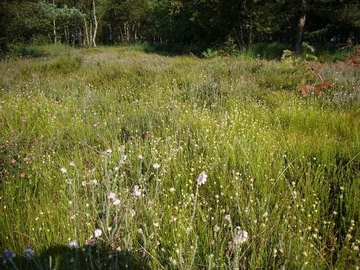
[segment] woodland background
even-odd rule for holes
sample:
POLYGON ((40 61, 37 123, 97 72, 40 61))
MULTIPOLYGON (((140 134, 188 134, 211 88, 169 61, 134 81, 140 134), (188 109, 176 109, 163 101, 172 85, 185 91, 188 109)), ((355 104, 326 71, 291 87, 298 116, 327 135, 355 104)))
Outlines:
POLYGON ((226 52, 247 48, 250 44, 279 42, 291 46, 291 50, 300 52, 303 39, 314 45, 320 45, 344 47, 356 44, 360 38, 360 5, 358 0, 270 0, 265 1, 231 0, 79 0, 55 0, 49 1, 27 0, 0 0, 0 52, 2 56, 22 45, 39 45, 59 43, 82 47, 102 45, 126 45, 142 42, 161 44, 168 50, 178 53, 200 53, 208 48, 222 49, 226 52))

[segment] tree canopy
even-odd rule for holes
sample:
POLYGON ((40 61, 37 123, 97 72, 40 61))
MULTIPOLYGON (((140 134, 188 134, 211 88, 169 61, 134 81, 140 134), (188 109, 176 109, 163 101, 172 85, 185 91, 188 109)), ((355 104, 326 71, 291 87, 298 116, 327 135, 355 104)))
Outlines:
POLYGON ((293 51, 300 51, 302 40, 306 40, 312 44, 358 43, 360 36, 360 4, 358 0, 269 0, 263 1, 231 0, 82 0, 2 0, 0 4, 0 38, 1 52, 5 52, 9 44, 36 44, 61 43, 77 46, 96 46, 96 44, 126 44, 144 41, 155 43, 166 43, 181 47, 205 48, 226 45, 230 45, 237 48, 246 47, 253 43, 268 42, 277 42, 288 43, 293 51))

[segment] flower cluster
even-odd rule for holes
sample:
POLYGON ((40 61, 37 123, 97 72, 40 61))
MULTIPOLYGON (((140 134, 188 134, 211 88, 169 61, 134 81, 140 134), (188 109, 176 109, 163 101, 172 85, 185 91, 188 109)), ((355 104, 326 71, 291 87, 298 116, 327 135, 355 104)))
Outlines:
POLYGON ((10 262, 12 262, 12 259, 17 256, 16 255, 13 251, 5 249, 2 253, 2 260, 3 264, 5 264, 9 261, 10 262))
POLYGON ((237 233, 233 240, 234 244, 241 244, 247 241, 248 237, 248 232, 240 229, 240 227, 237 227, 237 233))
POLYGON ((31 257, 35 254, 35 250, 31 247, 27 247, 25 250, 26 255, 27 257, 31 257))
POLYGON ((138 185, 134 185, 133 190, 133 192, 136 197, 140 197, 141 195, 141 191, 138 185))
POLYGON ((119 205, 120 203, 120 201, 117 197, 116 199, 116 194, 114 192, 110 192, 108 196, 108 199, 113 201, 113 205, 119 205))

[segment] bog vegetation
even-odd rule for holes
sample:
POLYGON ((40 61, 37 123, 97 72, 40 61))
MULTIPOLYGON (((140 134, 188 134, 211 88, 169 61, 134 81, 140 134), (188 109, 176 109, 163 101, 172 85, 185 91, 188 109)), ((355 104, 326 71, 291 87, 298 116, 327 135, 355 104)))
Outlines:
POLYGON ((346 61, 318 63, 311 53, 300 58, 285 52, 281 60, 264 60, 264 55, 252 57, 246 54, 228 57, 211 50, 204 52, 202 59, 192 56, 167 56, 146 53, 140 48, 103 47, 79 50, 59 46, 43 47, 36 58, 13 59, 0 63, 0 244, 2 254, 1 268, 9 269, 321 269, 358 269, 360 265, 360 105, 360 70, 346 61))

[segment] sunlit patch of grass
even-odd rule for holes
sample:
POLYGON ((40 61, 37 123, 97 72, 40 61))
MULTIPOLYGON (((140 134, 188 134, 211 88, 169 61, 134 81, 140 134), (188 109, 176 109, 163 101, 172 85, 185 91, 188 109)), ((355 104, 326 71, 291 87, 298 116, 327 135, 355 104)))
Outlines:
MULTIPOLYGON (((358 99, 339 102, 334 95, 340 88, 355 94, 359 86, 355 70, 337 71, 337 64, 323 65, 323 72, 327 79, 339 82, 331 92, 319 97, 301 97, 294 86, 314 79, 310 76, 302 76, 305 66, 300 64, 239 58, 221 57, 206 60, 193 57, 167 57, 143 53, 139 50, 100 47, 95 50, 70 51, 67 60, 59 55, 50 59, 14 60, 1 65, 0 138, 0 239, 2 250, 11 249, 17 256, 7 258, 23 268, 30 265, 35 269, 80 267, 91 269, 123 268, 127 265, 137 269, 254 268, 331 268, 358 265, 359 229, 359 171, 360 159, 358 99), (29 246, 36 251, 30 257, 23 251, 29 246)), ((11 268, 11 261, 3 265, 11 268)))

